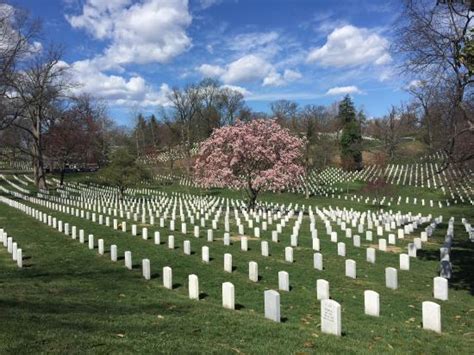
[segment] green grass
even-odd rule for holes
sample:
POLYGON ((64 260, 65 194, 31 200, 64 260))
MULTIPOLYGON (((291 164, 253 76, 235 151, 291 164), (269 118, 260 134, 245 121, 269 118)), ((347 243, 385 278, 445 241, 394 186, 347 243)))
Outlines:
MULTIPOLYGON (((249 240, 250 252, 240 251, 240 242, 226 248, 219 239, 211 243, 175 232, 177 250, 169 250, 165 245, 155 246, 152 242, 65 214, 47 211, 55 216, 105 240, 107 250, 112 243, 117 245, 121 257, 126 249, 132 251, 134 271, 125 270, 122 260, 112 263, 108 254, 100 256, 94 251, 16 210, 0 205, 0 223, 21 246, 26 257, 24 269, 18 269, 4 249, 0 249, 1 282, 0 311, 3 326, 0 335, 0 352, 212 352, 277 353, 300 352, 386 352, 469 353, 474 346, 473 247, 457 219, 455 234, 456 243, 452 253, 455 275, 450 286, 449 302, 440 302, 442 309, 443 335, 421 330, 421 301, 432 300, 432 278, 437 275, 439 247, 447 227, 445 223, 436 230, 435 237, 411 264, 411 271, 399 272, 400 289, 393 291, 384 287, 384 268, 388 266, 398 267, 398 253, 377 253, 377 263, 373 265, 365 262, 365 248, 354 248, 346 239, 347 257, 357 261, 357 281, 344 277, 344 258, 336 256, 336 246, 320 231, 325 271, 313 270, 309 223, 305 218, 300 235, 300 246, 295 251, 295 264, 284 263, 284 246, 288 245, 291 225, 284 230, 285 243, 270 243, 271 258, 260 257, 259 241, 249 240), (331 297, 341 303, 344 337, 338 338, 320 333, 320 306, 316 299, 315 284, 318 277, 330 281, 331 297), (285 321, 279 325, 263 318, 263 290, 277 288, 277 273, 282 270, 289 271, 292 290, 287 293, 281 291, 281 314, 285 321), (363 292, 367 288, 381 293, 381 317, 375 318, 363 315, 363 292), (221 284, 226 281, 234 282, 238 311, 228 311, 221 307, 221 284), (189 301, 187 294, 187 276, 192 273, 198 274, 203 298, 199 301, 189 301), (162 287, 161 271, 163 266, 172 266, 175 287, 172 291, 162 287), (256 284, 248 280, 248 261, 258 261, 261 280, 256 284), (150 258, 153 277, 151 281, 142 280, 140 263, 143 258, 150 258), (235 271, 231 274, 223 272, 223 255, 226 251, 232 253, 235 271), (202 245, 209 245, 212 260, 209 265, 201 263, 200 251, 202 245), (183 256, 182 243, 186 239, 191 240, 193 255, 183 256)), ((334 205, 358 208, 364 206, 341 200, 313 198, 307 201, 290 194, 265 195, 261 198, 288 203, 295 202, 321 206, 334 205)), ((417 212, 443 214, 446 220, 449 215, 472 217, 472 210, 459 206, 448 209, 411 208, 417 212)), ((214 195, 238 197, 234 191, 213 190, 214 195)), ((262 239, 270 239, 270 232, 262 232, 262 239)), ((175 187, 165 187, 164 191, 183 190, 175 187)), ((170 233, 162 229, 162 240, 170 233)), ((407 239, 397 246, 405 248, 407 239)), ((215 237, 220 238, 223 233, 221 229, 215 237)))

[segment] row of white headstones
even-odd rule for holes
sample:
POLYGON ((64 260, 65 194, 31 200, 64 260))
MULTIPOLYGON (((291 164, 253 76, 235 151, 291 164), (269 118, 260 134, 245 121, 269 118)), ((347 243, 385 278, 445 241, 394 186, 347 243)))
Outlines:
MULTIPOLYGON (((331 241, 337 242, 337 233, 332 231, 330 223, 324 214, 325 212, 334 222, 335 218, 334 211, 323 210, 324 213, 317 209, 316 211, 321 218, 325 221, 327 234, 331 236, 331 241)), ((421 233, 421 238, 415 238, 414 243, 408 244, 408 256, 416 256, 416 249, 421 249, 421 241, 427 241, 427 231, 421 233)), ((272 240, 277 242, 282 227, 295 212, 291 210, 288 215, 282 218, 276 229, 272 233, 272 240)), ((302 212, 299 213, 298 219, 293 228, 293 233, 291 236, 291 246, 298 246, 298 233, 301 222, 302 212)), ((372 221, 369 217, 368 224, 368 229, 373 228, 374 220, 377 227, 377 236, 383 236, 383 228, 379 225, 380 216, 372 221)), ((346 237, 352 238, 352 230, 346 227, 346 221, 351 222, 347 218, 342 223, 339 217, 337 222, 346 233, 346 237)), ((311 228, 313 236, 317 238, 314 215, 310 207, 311 228)), ((403 238, 404 233, 409 233, 414 229, 410 229, 410 225, 406 225, 403 229, 398 229, 398 238, 403 238)), ((235 211, 236 219, 240 235, 244 235, 244 227, 241 223, 237 211, 235 211)), ((385 231, 389 231, 399 225, 399 218, 396 225, 393 219, 391 223, 385 223, 385 231)), ((91 214, 82 210, 76 209, 76 216, 91 218, 91 214)), ((400 263, 407 266, 403 267, 404 269, 409 268, 407 255, 403 254, 400 257, 400 263)), ((387 243, 385 239, 379 239, 379 250, 386 251, 387 243)), ((267 215, 268 219, 262 222, 262 230, 267 230, 267 223, 272 224, 272 217, 267 215)), ((175 213, 173 212, 170 224, 170 230, 175 231, 175 213)), ((253 227, 253 220, 250 219, 246 211, 242 211, 248 223, 249 227, 253 227)), ((364 227, 362 223, 364 214, 362 214, 357 231, 362 234, 364 227)), ((345 244, 341 242, 338 246, 340 255, 345 254, 345 244)), ((360 237, 354 234, 353 241, 355 246, 360 247, 360 237)), ((395 244, 396 239, 394 234, 389 234, 388 238, 389 244, 395 244)), ((229 233, 224 233, 224 244, 230 245, 230 237, 229 233)), ((62 206, 59 210, 69 213, 74 214, 74 209, 70 210, 69 207, 62 206)), ((213 229, 217 229, 217 222, 220 209, 212 222, 213 229)), ((58 206, 54 205, 49 202, 42 201, 42 204, 48 207, 58 209, 58 206)), ((229 232, 228 210, 225 219, 225 230, 229 232)), ((254 235, 260 238, 260 227, 254 227, 254 235)), ((199 237, 199 226, 194 226, 194 233, 195 237, 199 237)), ((366 235, 366 240, 372 240, 372 232, 367 230, 366 235)), ((132 235, 137 235, 137 226, 132 224, 132 235)), ((201 218, 201 226, 205 226, 205 223, 208 218, 208 213, 205 218, 201 218)), ((186 234, 186 223, 182 221, 182 233, 186 234)), ((126 231, 127 224, 124 220, 121 225, 123 231, 126 231)), ((110 217, 106 216, 105 221, 106 225, 110 227, 110 217)), ((375 251, 370 249, 368 251, 368 260, 375 251)), ((358 215, 352 221, 352 225, 356 227, 358 215)), ((114 219, 114 229, 118 229, 118 220, 114 219)), ((99 224, 103 224, 103 215, 99 215, 99 224)), ((160 218, 160 227, 164 227, 164 218, 160 218)), ((258 223, 260 215, 254 213, 253 215, 258 223)), ((92 216, 92 221, 96 222, 96 215, 93 211, 92 216)), ((150 213, 150 223, 154 224, 152 213, 150 213)), ((138 216, 135 212, 133 220, 138 221, 138 216)), ((131 212, 127 211, 127 218, 131 219, 131 212)), ((145 227, 142 231, 143 236, 147 233, 147 230, 145 227)), ((188 213, 193 224, 194 222, 194 217, 188 213)), ((145 214, 142 214, 142 222, 145 222, 145 214)), ((341 216, 340 211, 336 211, 336 216, 341 216)), ((184 215, 181 211, 181 219, 184 220, 184 215)), ((280 213, 273 217, 282 217, 280 213)), ((32 202, 39 202, 36 198, 32 202)), ((118 212, 114 209, 114 216, 118 212)), ((120 211, 120 215, 123 216, 123 211, 120 211)), ((97 209, 101 211, 100 204, 97 209)), ((113 212, 109 207, 109 213, 113 212)), ((167 213, 165 210, 164 216, 165 218, 167 213)), ((440 254, 443 255, 443 247, 440 254)), ((210 229, 207 234, 212 233, 210 229)), ((199 212, 196 217, 199 219, 199 212)), ((287 255, 291 252, 287 250, 287 255)), ((96 204, 93 209, 96 210, 96 204)))
POLYGON ((0 228, 0 243, 6 248, 8 253, 12 255, 13 262, 14 261, 16 261, 18 267, 21 268, 23 267, 23 250, 19 247, 18 243, 14 241, 13 237, 9 236, 6 230, 2 228, 0 228))
MULTIPOLYGON (((416 256, 416 249, 421 249, 421 242, 427 240, 427 233, 422 231, 421 238, 415 238, 414 243, 408 244, 408 256, 416 256)), ((294 211, 290 211, 288 215, 283 218, 277 226, 276 231, 272 231, 272 240, 278 242, 278 236, 289 217, 293 215, 294 211)), ((337 233, 332 231, 330 223, 321 211, 317 209, 318 215, 325 221, 327 232, 333 242, 337 242, 337 233)), ((291 237, 291 246, 298 246, 298 233, 301 221, 301 211, 293 229, 293 233, 291 237)), ((346 237, 352 238, 352 231, 345 226, 346 222, 341 222, 339 218, 337 222, 346 233, 346 237)), ((310 208, 311 228, 313 236, 317 238, 317 231, 315 228, 314 214, 310 208)), ((403 238, 404 233, 411 233, 410 225, 406 225, 403 229, 398 229, 398 238, 403 238)), ((76 215, 90 220, 91 216, 89 212, 80 211, 76 208, 76 215)), ((241 223, 236 211, 236 220, 239 230, 240 235, 244 235, 244 227, 241 223)), ((386 251, 387 244, 385 239, 379 239, 379 250, 386 251)), ((375 224, 377 227, 377 236, 383 236, 383 227, 378 224, 379 220, 375 219, 375 224)), ((272 218, 270 215, 267 221, 262 221, 262 230, 267 230, 267 223, 272 223, 272 218)), ((354 246, 360 247, 360 237, 356 234, 353 238, 354 246)), ((340 255, 345 254, 345 244, 341 242, 338 246, 340 255)), ((248 223, 249 227, 253 227, 253 220, 249 218, 247 212, 243 211, 245 217, 248 223)), ((391 227, 396 228, 394 221, 385 224, 385 230, 389 232, 391 227)), ((173 213, 170 223, 170 230, 175 231, 175 218, 173 213)), ((224 244, 230 245, 230 237, 229 233, 224 233, 224 244)), ((389 234, 388 238, 389 244, 395 244, 395 234, 389 234)), ((229 232, 229 225, 228 214, 226 214, 225 221, 225 230, 229 232)), ((74 214, 74 210, 70 211, 69 207, 62 206, 61 211, 74 214)), ((402 254, 400 264, 407 264, 407 255, 402 254)), ((254 235, 260 238, 260 227, 254 227, 254 235)), ((217 223, 219 211, 213 221, 213 229, 217 229, 217 223)), ((194 226, 194 233, 195 237, 199 237, 199 226, 194 226)), ((372 240, 372 232, 367 230, 366 235, 366 240, 372 240)), ((334 212, 330 212, 323 210, 334 221, 335 217, 334 212)), ((137 235, 137 226, 132 224, 132 235, 137 235)), ((186 235, 186 223, 182 221, 182 233, 186 235)), ((363 224, 359 224, 357 232, 362 233, 364 228, 363 224)), ((124 220, 121 225, 123 231, 126 231, 127 224, 124 220)), ((110 217, 106 216, 105 221, 106 225, 110 227, 110 217)), ((43 202, 48 208, 57 207, 48 202, 43 202)), ((207 218, 201 218, 201 226, 205 226, 207 218)), ((369 229, 373 228, 373 221, 369 219, 368 224, 369 229)), ((118 229, 118 220, 114 219, 114 229, 118 229)), ((92 212, 92 221, 96 223, 96 214, 92 212)), ((103 224, 103 216, 99 214, 99 224, 103 224)), ((164 227, 164 218, 160 218, 160 227, 164 227)), ((150 212, 150 223, 154 224, 153 217, 150 212)), ((352 219, 352 226, 357 225, 357 220, 352 219)), ((133 220, 138 221, 138 216, 135 212, 133 220)), ((145 227, 142 231, 143 236, 147 233, 147 230, 145 227)), ((368 249, 368 255, 371 255, 375 251, 368 249)), ((127 212, 127 218, 131 219, 131 213, 127 212)), ((194 217, 190 215, 191 223, 194 223, 194 217)), ((142 216, 142 222, 145 222, 145 213, 142 216)), ((255 215, 258 224, 260 215, 255 215)), ((184 216, 181 211, 181 217, 183 221, 184 216)), ((114 216, 118 212, 114 209, 114 216)), ((100 204, 97 210, 101 210, 100 204)), ((280 213, 275 217, 281 217, 280 213)), ((207 234, 212 233, 210 229, 207 234)), ((120 215, 123 216, 123 212, 121 211, 120 215)), ((287 255, 291 252, 287 250, 287 255)), ((110 207, 108 212, 111 213, 110 207)), ((440 254, 443 255, 442 249, 440 254)), ((362 218, 360 223, 363 223, 362 218)))
MULTIPOLYGON (((269 318, 275 320, 279 319, 279 297, 277 290, 268 294, 268 290, 265 294, 265 315, 269 318)), ((58 221, 50 216, 37 211, 37 218, 50 225, 62 232, 69 234, 69 227, 67 223, 63 226, 62 221, 58 221)), ((374 309, 379 309, 378 293, 368 290, 365 294, 367 314, 376 315, 374 309)), ((434 278, 434 292, 436 298, 447 299, 447 280, 443 278, 434 278)), ((327 306, 337 311, 338 307, 334 306, 334 301, 330 303, 323 302, 321 311, 322 321, 322 330, 327 333, 329 328, 323 325, 328 323, 328 319, 340 320, 340 316, 328 317, 327 306)), ((188 281, 189 297, 193 299, 199 298, 199 283, 196 275, 190 275, 188 281)), ((226 282, 223 286, 223 305, 229 305, 234 303, 234 286, 226 282)), ((398 288, 397 273, 396 268, 386 268, 386 287, 393 288, 398 288)), ((329 283, 325 280, 319 279, 317 283, 318 299, 325 300, 329 299, 329 283)), ((289 291, 289 276, 287 272, 279 271, 279 290, 289 291)), ((166 266, 163 270, 163 278, 165 287, 172 288, 172 269, 166 266)), ((346 276, 356 278, 355 261, 346 259, 346 276)), ((252 261, 249 265, 249 278, 253 281, 258 281, 258 264, 252 261)), ((145 258, 142 262, 143 275, 146 279, 150 279, 150 260, 145 258)), ((232 273, 232 254, 224 254, 224 270, 232 273)), ((285 251, 285 259, 288 263, 293 261, 293 250, 290 246, 285 251)), ((132 269, 131 252, 127 251, 125 255, 125 264, 127 268, 132 269)), ((315 267, 322 267, 322 254, 315 252, 315 267)), ((114 244, 111 248, 111 257, 112 261, 117 261, 117 248, 114 244)), ((338 254, 345 257, 345 243, 338 243, 338 254)), ((104 239, 98 239, 98 250, 100 254, 104 254, 104 239)), ((262 255, 268 256, 268 242, 262 241, 262 255)), ((203 247, 203 260, 209 262, 209 247, 203 247)), ((184 241, 184 253, 190 255, 190 241, 184 241)), ((90 249, 94 249, 94 236, 89 234, 88 243, 90 249)), ((241 240, 241 246, 242 250, 247 250, 247 240, 244 236, 241 240)), ((174 249, 174 237, 169 235, 168 246, 174 249)), ((84 244, 84 230, 79 230, 79 241, 84 244)), ((425 328, 440 331, 441 327, 431 327, 428 320, 425 328)), ((409 265, 408 254, 406 259, 401 257, 401 265, 409 265)), ((155 232, 155 242, 161 243, 159 232, 155 232)), ((76 228, 72 227, 72 237, 76 239, 76 228)), ((147 231, 145 228, 142 233, 143 237, 147 239, 147 231)), ((317 237, 313 239, 313 244, 319 244, 317 237)), ((427 308, 430 303, 424 303, 423 309, 427 308)), ((368 257, 372 260, 371 254, 368 247, 368 257)), ((132 234, 136 234, 136 226, 134 231, 132 226, 132 234)), ((330 232, 332 238, 335 232, 330 232)), ((373 258, 376 250, 373 250, 373 258)), ((427 318, 424 313, 423 319, 427 318)), ((338 330, 341 326, 334 328, 338 330)))

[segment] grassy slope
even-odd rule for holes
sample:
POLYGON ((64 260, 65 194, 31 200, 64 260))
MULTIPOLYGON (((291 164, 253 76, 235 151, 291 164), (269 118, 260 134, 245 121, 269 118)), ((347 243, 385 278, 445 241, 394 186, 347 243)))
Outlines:
MULTIPOLYGON (((473 245, 464 241, 468 236, 457 223, 455 232, 457 243, 453 253, 456 277, 451 284, 450 300, 442 303, 443 336, 420 329, 422 301, 431 300, 432 277, 436 276, 439 245, 446 229, 445 223, 436 231, 434 243, 428 243, 417 260, 412 260, 410 272, 399 272, 400 290, 387 290, 384 285, 384 267, 398 265, 398 255, 393 253, 377 253, 377 263, 372 265, 365 262, 365 249, 356 249, 347 241, 347 257, 356 260, 358 280, 344 278, 344 258, 336 256, 336 247, 320 230, 325 266, 323 273, 312 269, 312 254, 308 220, 304 222, 300 239, 301 246, 295 250, 295 264, 289 265, 283 261, 284 243, 270 243, 271 258, 260 257, 259 241, 249 241, 251 251, 241 252, 239 242, 225 248, 220 240, 211 243, 175 232, 177 249, 169 250, 165 245, 155 246, 151 240, 146 241, 85 220, 58 213, 53 214, 105 240, 107 251, 110 244, 117 244, 120 256, 126 250, 132 250, 135 271, 129 272, 123 266, 123 260, 113 264, 107 255, 99 257, 97 253, 21 213, 0 205, 0 224, 18 241, 27 257, 25 270, 18 270, 4 249, 0 249, 1 282, 0 307, 3 326, 0 335, 0 352, 55 351, 181 352, 185 351, 228 352, 271 352, 326 351, 365 352, 369 349, 379 352, 394 349, 401 352, 469 352, 474 345, 474 284, 472 272, 473 245), (346 335, 341 339, 321 334, 319 324, 319 303, 314 295, 316 278, 324 278, 330 281, 332 298, 342 303, 343 330, 346 335), (278 324, 263 319, 263 290, 277 287, 277 273, 282 270, 289 271, 292 290, 288 293, 281 292, 282 315, 286 322, 278 324), (375 290, 381 294, 381 318, 374 318, 363 315, 363 292, 366 288, 375 290), (221 306, 221 283, 234 282, 239 311, 224 310, 221 306), (203 298, 198 302, 187 299, 187 274, 198 274, 203 298), (161 268, 168 265, 173 267, 175 290, 169 291, 162 287, 161 268), (154 277, 150 282, 141 279, 140 260, 145 257, 150 259, 154 277), (258 261, 261 280, 257 285, 248 280, 248 261, 258 261), (223 255, 231 251, 236 269, 231 275, 223 272, 223 255), (200 262, 200 248, 209 244, 212 259, 209 266, 200 262), (194 255, 184 256, 182 252, 183 239, 190 239, 194 255)), ((460 206, 442 210, 407 206, 393 209, 410 209, 418 212, 448 215, 466 216, 472 220, 472 209, 460 206)), ((312 205, 337 205, 360 208, 364 205, 329 199, 310 199, 312 205)), ((270 197, 277 202, 309 203, 288 193, 270 197)), ((238 198, 235 193, 217 189, 214 194, 238 198)), ((288 239, 292 223, 283 235, 288 239)), ((270 239, 269 233, 263 233, 262 238, 270 239)), ((187 189, 168 187, 169 191, 187 189)), ((397 246, 406 246, 406 240, 397 246)))

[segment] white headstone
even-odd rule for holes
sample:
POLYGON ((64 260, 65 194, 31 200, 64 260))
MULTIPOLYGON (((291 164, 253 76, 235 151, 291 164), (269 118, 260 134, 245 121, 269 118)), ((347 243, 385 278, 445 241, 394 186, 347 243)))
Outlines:
POLYGON ((323 255, 320 253, 315 253, 314 252, 313 259, 314 268, 321 271, 323 270, 323 255))
POLYGON ((228 253, 225 253, 224 256, 224 271, 231 273, 232 271, 232 255, 228 253))
POLYGON ((428 301, 422 302, 422 310, 423 328, 425 329, 434 331, 441 334, 441 311, 440 306, 436 303, 428 301))
POLYGON ((146 280, 150 280, 151 278, 150 260, 148 259, 143 259, 142 262, 142 274, 143 276, 146 280))
POLYGON ((353 245, 356 247, 360 247, 361 244, 360 235, 354 235, 353 238, 353 245))
POLYGON ((94 248, 94 236, 91 234, 89 234, 88 239, 88 248, 91 250, 95 249, 94 248))
POLYGON ((433 282, 433 290, 434 298, 445 301, 449 300, 448 299, 448 280, 442 277, 434 277, 433 282))
POLYGON ((343 242, 338 242, 337 245, 337 252, 339 256, 344 256, 345 258, 346 252, 345 243, 343 242))
POLYGON ((249 263, 249 279, 254 282, 258 282, 258 266, 257 262, 252 261, 250 262, 249 263))
POLYGON ((367 248, 366 251, 366 258, 367 262, 372 263, 374 264, 376 260, 376 253, 374 248, 367 248))
POLYGON ((408 254, 411 258, 412 257, 416 258, 417 256, 417 251, 416 247, 414 243, 409 243, 408 246, 408 254))
POLYGON ((269 255, 269 245, 267 241, 262 241, 261 244, 261 255, 265 257, 268 257, 269 255))
POLYGON ((366 231, 366 240, 371 241, 373 240, 373 235, 372 231, 366 231))
POLYGON ((288 272, 284 271, 279 271, 278 274, 278 278, 279 290, 286 291, 290 291, 289 280, 289 276, 288 272))
POLYGON ((189 298, 192 299, 199 300, 199 285, 198 276, 194 274, 190 274, 192 275, 189 275, 188 280, 189 298))
POLYGON ((399 260, 400 266, 400 270, 409 270, 410 268, 410 259, 408 255, 403 253, 401 255, 400 253, 399 260))
POLYGON ((111 257, 111 261, 112 261, 116 262, 117 260, 117 246, 115 245, 111 245, 110 249, 111 257))
POLYGON ((318 251, 320 251, 320 242, 319 238, 312 238, 312 246, 313 250, 318 251))
POLYGON ((24 267, 23 266, 23 260, 22 249, 20 248, 18 249, 17 250, 17 259, 16 257, 17 265, 20 268, 24 267))
POLYGON ((246 251, 248 250, 248 241, 247 237, 243 237, 245 236, 241 237, 241 250, 246 251))
POLYGON ((395 234, 392 233, 388 235, 388 243, 392 245, 395 245, 396 243, 396 238, 395 234))
POLYGON ((222 285, 222 303, 224 308, 235 310, 235 292, 234 285, 230 282, 224 282, 222 285))
POLYGON ((327 299, 323 299, 321 302, 321 330, 323 333, 332 334, 337 336, 341 336, 341 307, 339 303, 333 300, 327 299))
POLYGON ((380 312, 380 304, 379 295, 377 292, 370 290, 365 290, 364 292, 364 296, 365 314, 378 317, 380 312))
POLYGON ((101 255, 105 254, 104 253, 104 241, 103 239, 99 239, 98 242, 98 253, 101 255))
POLYGON ((127 268, 131 270, 132 268, 132 256, 131 251, 126 251, 125 254, 125 265, 127 268))
POLYGON ((330 295, 329 288, 329 282, 323 279, 318 279, 316 283, 317 299, 320 300, 329 299, 330 295))
POLYGON ((163 267, 163 286, 168 289, 172 289, 173 288, 172 279, 172 271, 171 267, 165 266, 167 267, 163 267))
POLYGON ((276 322, 280 322, 281 321, 280 312, 280 296, 278 292, 274 290, 268 290, 264 291, 264 300, 265 318, 272 320, 276 322))
POLYGON ((348 277, 355 279, 356 277, 356 263, 355 261, 351 259, 347 259, 345 262, 345 275, 348 277))
POLYGON ((13 242, 12 245, 12 257, 13 261, 16 261, 17 256, 18 244, 15 242, 13 242))
POLYGON ((191 245, 189 240, 185 240, 183 243, 183 250, 185 255, 191 255, 191 245))
POLYGON ((202 261, 206 263, 209 263, 210 259, 209 258, 209 247, 205 246, 203 246, 202 249, 202 261))
POLYGON ((286 247, 285 250, 285 261, 291 263, 293 263, 293 248, 291 247, 286 247))
POLYGON ((385 270, 386 286, 387 288, 396 289, 398 288, 398 282, 397 269, 396 269, 392 267, 387 267, 385 270))

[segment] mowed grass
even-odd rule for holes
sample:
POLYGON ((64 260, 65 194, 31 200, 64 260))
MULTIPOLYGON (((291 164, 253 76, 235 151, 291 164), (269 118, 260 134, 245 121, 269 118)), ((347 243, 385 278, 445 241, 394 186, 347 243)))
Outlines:
MULTIPOLYGON (((357 280, 344 277, 344 258, 337 255, 337 247, 322 230, 322 222, 317 220, 325 271, 314 270, 308 219, 304 220, 300 234, 300 246, 295 249, 295 263, 289 264, 284 261, 284 247, 289 245, 292 223, 285 228, 280 243, 272 243, 270 232, 262 232, 262 240, 269 240, 271 257, 261 257, 259 240, 249 240, 250 251, 242 252, 238 241, 227 247, 222 242, 223 230, 220 224, 213 243, 207 242, 203 230, 200 238, 194 238, 188 222, 188 235, 149 225, 150 240, 146 240, 79 218, 35 206, 95 236, 104 239, 107 252, 111 244, 117 244, 121 259, 116 263, 110 262, 110 255, 99 256, 97 252, 20 212, 0 204, 0 225, 23 247, 25 258, 25 269, 18 269, 4 248, 0 248, 1 285, 0 310, 3 325, 0 334, 0 352, 205 352, 282 353, 305 352, 373 352, 470 353, 474 345, 474 262, 473 243, 467 242, 467 234, 460 223, 460 216, 472 217, 472 209, 463 206, 447 209, 432 209, 413 206, 413 212, 443 214, 445 218, 416 260, 411 259, 411 271, 399 271, 399 290, 385 289, 384 268, 390 266, 398 268, 398 254, 414 236, 397 242, 398 251, 388 253, 378 252, 375 265, 365 262, 365 249, 369 244, 362 235, 363 248, 356 248, 339 230, 339 240, 346 242, 347 258, 357 261, 357 280), (432 296, 432 277, 437 276, 440 245, 444 238, 449 215, 456 215, 455 238, 452 259, 455 270, 448 301, 434 300, 432 296), (331 297, 342 304, 343 337, 338 338, 320 333, 320 305, 316 298, 315 285, 318 277, 330 281, 331 297), (278 288, 278 270, 289 272, 291 292, 280 292, 282 323, 274 323, 263 318, 263 291, 278 288), (443 328, 441 335, 421 329, 421 302, 428 300, 441 304, 443 328), (381 299, 381 315, 378 319, 364 315, 363 291, 369 289, 379 292, 381 299), (237 311, 224 310, 221 305, 221 284, 228 280, 235 285, 237 311), (201 300, 188 300, 187 276, 194 273, 199 276, 201 300), (162 286, 162 270, 164 266, 172 266, 175 288, 169 291, 162 286), (248 279, 248 261, 258 261, 260 278, 257 284, 248 279), (144 257, 151 260, 152 280, 146 281, 141 276, 141 261, 144 257), (234 271, 230 274, 223 271, 223 253, 233 254, 234 271), (127 250, 132 251, 134 271, 124 268, 123 253, 127 250), (204 244, 210 247, 211 262, 205 265, 201 260, 201 248, 204 244), (165 243, 169 234, 175 235, 176 250, 169 250, 165 243), (182 246, 185 239, 191 241, 192 255, 184 256, 182 246), (152 237, 155 230, 161 231, 162 245, 153 245, 152 237)), ((342 200, 313 198, 309 200, 289 194, 262 196, 277 202, 296 203, 317 206, 337 205, 367 210, 364 205, 342 200)), ((235 192, 218 190, 210 192, 216 196, 239 197, 235 192)), ((393 210, 410 210, 409 206, 392 206, 393 210)), ((164 191, 185 191, 180 188, 168 187, 164 191)), ((180 220, 175 226, 180 230, 180 220)), ((127 221, 129 231, 132 221, 127 221)))

